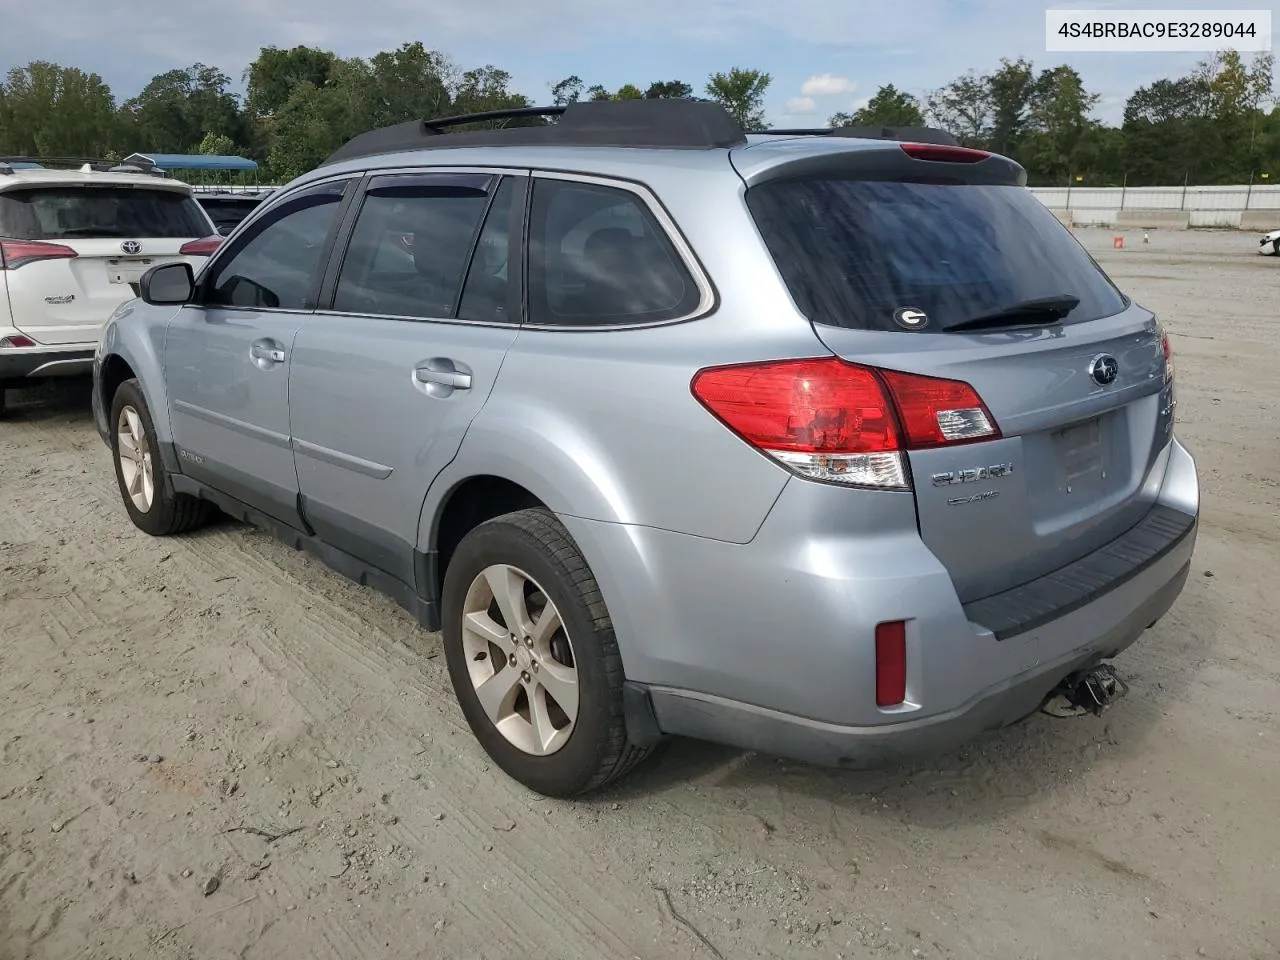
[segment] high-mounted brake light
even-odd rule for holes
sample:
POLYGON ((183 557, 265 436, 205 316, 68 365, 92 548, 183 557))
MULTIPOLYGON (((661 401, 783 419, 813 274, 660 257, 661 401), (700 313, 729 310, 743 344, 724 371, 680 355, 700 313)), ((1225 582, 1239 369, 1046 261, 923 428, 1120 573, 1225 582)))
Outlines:
POLYGON ((221 244, 224 238, 218 234, 200 239, 187 242, 180 247, 179 254, 185 256, 210 256, 221 244))
POLYGON ((35 341, 24 335, 19 334, 0 338, 0 348, 30 348, 36 346, 35 341))
POLYGON ((970 385, 961 382, 883 371, 830 357, 714 367, 700 371, 690 384, 694 396, 713 414, 748 443, 801 476, 851 485, 903 490, 910 488, 904 454, 906 450, 964 443, 999 437, 995 422, 970 385))
POLYGON ((0 270, 14 270, 33 262, 57 259, 70 259, 78 256, 77 252, 70 247, 60 244, 42 241, 14 240, 0 240, 0 270))
POLYGON ((940 144, 904 143, 900 147, 906 154, 914 159, 938 162, 963 163, 975 163, 989 158, 993 155, 986 151, 965 147, 940 144))

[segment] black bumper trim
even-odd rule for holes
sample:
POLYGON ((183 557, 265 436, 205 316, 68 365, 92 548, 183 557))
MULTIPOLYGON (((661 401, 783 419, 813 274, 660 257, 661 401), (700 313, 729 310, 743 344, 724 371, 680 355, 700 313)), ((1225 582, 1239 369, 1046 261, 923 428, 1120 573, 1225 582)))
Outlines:
POLYGON ((71 372, 87 374, 91 372, 95 352, 93 348, 57 351, 42 350, 38 348, 29 348, 21 351, 0 354, 0 380, 15 380, 28 378, 34 374, 46 376, 66 375, 71 372), (39 373, 44 368, 48 368, 48 373, 39 373))
POLYGON ((1155 506, 1141 521, 1120 537, 1095 552, 1038 579, 998 594, 964 604, 963 608, 968 619, 993 631, 998 640, 1004 640, 1040 627, 1094 601, 1138 575, 1173 549, 1195 530, 1197 519, 1171 507, 1155 506))

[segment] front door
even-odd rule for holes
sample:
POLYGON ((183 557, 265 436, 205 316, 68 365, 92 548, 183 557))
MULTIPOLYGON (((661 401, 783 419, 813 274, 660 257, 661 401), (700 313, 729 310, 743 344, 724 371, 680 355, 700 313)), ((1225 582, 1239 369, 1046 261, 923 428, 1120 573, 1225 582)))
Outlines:
POLYGON ((491 392, 504 357, 519 331, 519 260, 510 253, 517 245, 526 179, 483 171, 375 176, 369 182, 339 270, 330 282, 332 303, 309 318, 296 337, 290 373, 295 460, 306 520, 324 541, 413 586, 413 556, 420 512, 429 484, 457 452, 465 432, 491 392))
POLYGON ((344 197, 354 181, 349 178, 306 187, 282 200, 216 256, 201 277, 194 302, 180 309, 167 330, 164 359, 173 435, 183 472, 281 521, 301 527, 297 506, 298 489, 289 430, 289 365, 295 334, 315 305, 324 266, 335 236, 344 197))

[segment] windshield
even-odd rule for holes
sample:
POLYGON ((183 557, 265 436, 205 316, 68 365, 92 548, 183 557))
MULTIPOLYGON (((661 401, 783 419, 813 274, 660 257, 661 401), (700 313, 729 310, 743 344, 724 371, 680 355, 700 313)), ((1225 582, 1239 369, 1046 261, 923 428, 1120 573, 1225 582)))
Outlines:
POLYGON ((16 239, 35 240, 64 240, 123 237, 134 238, 200 238, 210 230, 197 201, 180 191, 114 187, 68 186, 5 190, 0 193, 0 235, 16 239))
POLYGON ((1061 322, 1073 324, 1119 313, 1128 303, 1093 260, 1041 202, 1023 187, 835 179, 797 179, 766 182, 747 191, 747 204, 799 309, 814 322, 854 329, 939 332, 1035 299, 1074 297, 1080 302, 1061 322), (894 318, 907 311, 908 324, 894 318))

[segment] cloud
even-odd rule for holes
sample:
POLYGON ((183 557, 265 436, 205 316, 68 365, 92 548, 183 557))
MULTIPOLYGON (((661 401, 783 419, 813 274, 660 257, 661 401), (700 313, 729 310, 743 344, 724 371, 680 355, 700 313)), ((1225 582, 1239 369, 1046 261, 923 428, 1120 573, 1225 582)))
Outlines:
POLYGON ((852 103, 852 108, 854 112, 861 110, 869 105, 871 97, 856 98, 852 103))
POLYGON ((846 77, 836 75, 829 73, 810 76, 802 85, 801 92, 804 97, 821 96, 827 96, 853 93, 857 87, 855 83, 846 77))
POLYGON ((790 98, 786 103, 786 110, 788 115, 811 115, 817 112, 817 106, 815 102, 810 96, 790 98))

